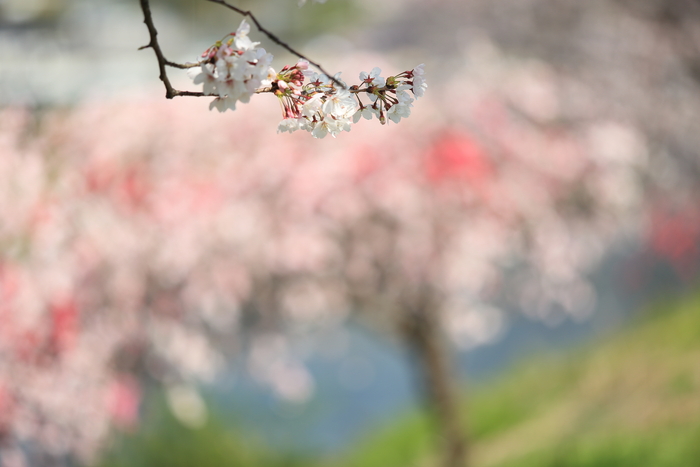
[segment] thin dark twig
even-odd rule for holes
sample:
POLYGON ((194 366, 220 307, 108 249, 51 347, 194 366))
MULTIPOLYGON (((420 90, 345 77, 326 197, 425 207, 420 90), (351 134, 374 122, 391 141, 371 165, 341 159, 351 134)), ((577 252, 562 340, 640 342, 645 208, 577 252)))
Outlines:
POLYGON ((207 97, 205 96, 220 97, 217 95, 206 94, 202 92, 182 91, 173 88, 167 75, 166 66, 183 69, 191 68, 202 65, 201 63, 185 64, 184 65, 168 61, 165 57, 161 49, 157 39, 157 31, 154 25, 150 8, 149 0, 140 0, 141 7, 144 14, 144 22, 148 28, 150 39, 149 43, 139 48, 139 50, 147 48, 153 49, 157 59, 160 73, 159 77, 166 89, 166 98, 171 99, 177 96, 184 96, 207 97))
POLYGON ((345 90, 346 86, 323 68, 320 64, 313 61, 308 58, 294 49, 271 32, 262 26, 252 12, 241 9, 228 3, 224 0, 207 0, 213 3, 219 4, 228 8, 238 13, 243 16, 248 16, 256 26, 258 30, 266 35, 271 40, 299 58, 307 61, 332 80, 336 84, 345 90))
POLYGON ((166 60, 165 63, 168 66, 175 68, 182 69, 186 69, 198 67, 202 65, 203 63, 202 61, 193 63, 189 63, 181 64, 174 62, 173 62, 166 60))
POLYGON ((154 25, 148 0, 140 0, 140 4, 144 15, 144 22, 148 28, 150 39, 149 43, 145 46, 144 46, 139 49, 149 48, 153 49, 157 59, 160 73, 159 77, 166 89, 166 98, 171 99, 176 96, 180 95, 180 91, 175 90, 168 79, 165 66, 167 61, 164 56, 157 40, 157 31, 154 25))

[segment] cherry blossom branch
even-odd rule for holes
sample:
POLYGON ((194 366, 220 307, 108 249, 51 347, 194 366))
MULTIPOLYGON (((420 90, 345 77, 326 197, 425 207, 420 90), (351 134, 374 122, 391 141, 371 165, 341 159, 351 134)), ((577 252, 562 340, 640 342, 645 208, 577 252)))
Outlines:
POLYGON ((259 31, 266 35, 269 39, 282 47, 300 59, 305 60, 316 68, 322 73, 329 77, 329 79, 342 88, 345 89, 346 85, 326 71, 319 63, 313 61, 294 49, 271 32, 263 27, 251 11, 246 11, 228 3, 224 0, 206 0, 224 6, 240 14, 240 15, 249 17, 253 22, 259 31))
MULTIPOLYGON (((217 97, 217 95, 196 91, 183 91, 175 89, 172 85, 167 75, 166 66, 181 69, 188 69, 201 66, 203 62, 181 64, 167 60, 164 55, 157 39, 158 32, 154 24, 152 17, 149 0, 140 0, 141 8, 144 14, 144 22, 148 28, 150 38, 149 43, 139 48, 139 51, 150 47, 155 53, 159 67, 159 78, 163 83, 166 90, 166 98, 171 99, 177 96, 208 97, 217 97)), ((244 16, 249 16, 257 28, 271 40, 299 58, 305 60, 315 67, 335 83, 344 88, 345 85, 327 72, 323 68, 320 64, 311 60, 291 47, 271 32, 262 26, 252 12, 243 10, 222 0, 208 0, 208 1, 222 5, 244 16)), ((260 90, 257 92, 270 92, 269 88, 260 90)))
POLYGON ((389 119, 395 123, 409 116, 414 99, 422 96, 426 88, 423 65, 383 78, 377 66, 370 72, 360 72, 360 84, 349 87, 339 79, 340 73, 332 76, 316 63, 295 50, 261 25, 252 12, 241 9, 222 0, 206 0, 225 7, 245 17, 249 17, 258 29, 271 40, 300 59, 295 65, 285 65, 278 73, 271 65, 273 56, 248 37, 251 27, 244 17, 236 31, 228 34, 208 48, 195 63, 177 64, 166 59, 157 40, 157 31, 153 22, 149 0, 139 0, 150 37, 149 43, 141 48, 152 48, 157 58, 161 79, 166 89, 166 98, 171 99, 176 96, 215 97, 208 108, 220 111, 235 110, 237 102, 247 103, 254 94, 271 93, 277 97, 281 105, 283 119, 278 126, 278 132, 293 132, 303 128, 317 138, 322 138, 329 134, 334 137, 342 131, 350 131, 351 125, 363 118, 370 120, 376 117, 384 125, 389 119), (194 83, 203 85, 202 91, 182 91, 174 89, 167 75, 167 66, 187 70, 194 83), (365 105, 359 97, 360 92, 366 94, 372 103, 365 105), (321 73, 314 73, 309 70, 310 65, 316 67, 321 73), (304 84, 308 76, 309 82, 304 84))

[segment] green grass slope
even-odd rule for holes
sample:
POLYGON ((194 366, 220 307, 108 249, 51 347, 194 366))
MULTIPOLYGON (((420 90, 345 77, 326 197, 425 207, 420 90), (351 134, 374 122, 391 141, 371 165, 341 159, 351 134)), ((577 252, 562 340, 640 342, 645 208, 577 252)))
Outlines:
POLYGON ((93 467, 308 467, 308 461, 304 455, 286 452, 276 452, 270 449, 260 440, 245 433, 243 427, 232 429, 223 424, 214 414, 210 414, 205 425, 195 429, 184 426, 171 414, 160 394, 151 397, 152 406, 141 427, 133 433, 122 433, 113 440, 113 445, 93 467))
MULTIPOLYGON (((472 389, 463 410, 472 438, 472 467, 683 467, 700 466, 700 292, 681 300, 658 304, 637 324, 622 332, 564 356, 536 357, 509 372, 499 380, 472 389)), ((348 453, 342 462, 332 464, 344 467, 427 467, 439 465, 430 423, 423 414, 413 413, 396 420, 379 432, 369 434, 348 453)))

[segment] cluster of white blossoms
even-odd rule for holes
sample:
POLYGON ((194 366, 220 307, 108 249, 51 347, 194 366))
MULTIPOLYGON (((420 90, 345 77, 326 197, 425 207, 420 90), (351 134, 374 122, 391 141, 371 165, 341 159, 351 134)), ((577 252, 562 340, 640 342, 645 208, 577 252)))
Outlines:
POLYGON ((350 131, 352 125, 362 118, 369 119, 376 117, 383 125, 389 120, 396 123, 409 116, 414 98, 422 97, 427 87, 423 64, 393 76, 381 77, 381 70, 376 67, 370 72, 359 73, 360 84, 348 87, 340 78, 340 73, 332 77, 310 71, 308 61, 302 59, 292 66, 286 65, 278 74, 270 66, 272 56, 248 38, 249 26, 244 19, 237 31, 230 34, 203 53, 200 61, 190 74, 196 84, 203 84, 203 94, 217 97, 209 106, 222 112, 228 109, 235 110, 236 101, 247 103, 254 93, 274 93, 278 98, 282 108, 283 118, 278 127, 278 132, 308 131, 316 138, 323 138, 329 134, 334 137, 342 131, 350 131), (361 94, 366 95, 369 102, 362 102, 361 94))
POLYGON ((362 83, 349 87, 340 80, 340 73, 333 78, 312 73, 308 83, 304 85, 304 78, 309 75, 307 62, 302 60, 292 67, 285 67, 272 82, 273 92, 279 97, 283 111, 283 118, 278 127, 278 132, 293 132, 299 129, 309 131, 315 138, 322 138, 329 134, 334 137, 342 131, 350 131, 352 123, 356 123, 363 117, 368 120, 377 117, 383 125, 388 119, 396 123, 409 116, 414 98, 422 97, 427 87, 424 75, 424 64, 419 65, 415 68, 387 78, 380 77, 381 71, 377 66, 370 73, 362 72, 359 77, 362 83), (366 94, 370 102, 365 103, 359 96, 366 94))
POLYGON ((396 123, 400 122, 401 118, 409 117, 414 98, 406 91, 411 91, 416 98, 422 97, 427 87, 424 76, 424 65, 422 64, 413 69, 385 79, 380 76, 381 70, 376 67, 369 73, 362 72, 359 77, 362 83, 356 88, 357 92, 366 92, 372 104, 365 105, 359 101, 359 110, 355 117, 355 122, 362 116, 368 120, 377 117, 382 124, 386 123, 386 118, 396 123))
POLYGON ((210 109, 215 108, 221 112, 229 109, 234 110, 237 102, 247 103, 252 95, 256 93, 261 87, 270 85, 271 81, 275 76, 275 71, 270 67, 273 57, 262 48, 257 48, 260 42, 252 42, 248 36, 250 29, 249 25, 244 19, 235 33, 231 33, 208 49, 203 53, 197 67, 191 69, 190 74, 195 84, 202 84, 204 94, 218 97, 210 104, 210 109))
POLYGON ((308 71, 308 62, 301 60, 292 67, 285 66, 272 84, 282 106, 283 118, 278 127, 278 132, 293 132, 300 129, 308 131, 316 138, 323 138, 328 134, 334 136, 343 131, 350 131, 350 126, 358 105, 353 94, 349 91, 347 85, 340 80, 340 73, 336 74, 333 79, 308 71), (304 81, 307 76, 311 77, 309 83, 304 86, 304 81))

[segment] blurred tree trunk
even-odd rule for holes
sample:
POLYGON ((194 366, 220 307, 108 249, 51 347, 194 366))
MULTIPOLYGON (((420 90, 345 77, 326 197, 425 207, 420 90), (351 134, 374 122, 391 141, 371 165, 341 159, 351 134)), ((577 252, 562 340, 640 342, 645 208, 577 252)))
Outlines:
POLYGON ((457 395, 455 378, 451 366, 451 359, 438 322, 435 310, 425 304, 413 308, 412 313, 405 314, 401 323, 401 331, 404 338, 417 357, 419 370, 426 394, 426 399, 434 415, 438 434, 442 447, 443 467, 466 467, 468 463, 468 442, 465 430, 460 417, 461 409, 457 395))

